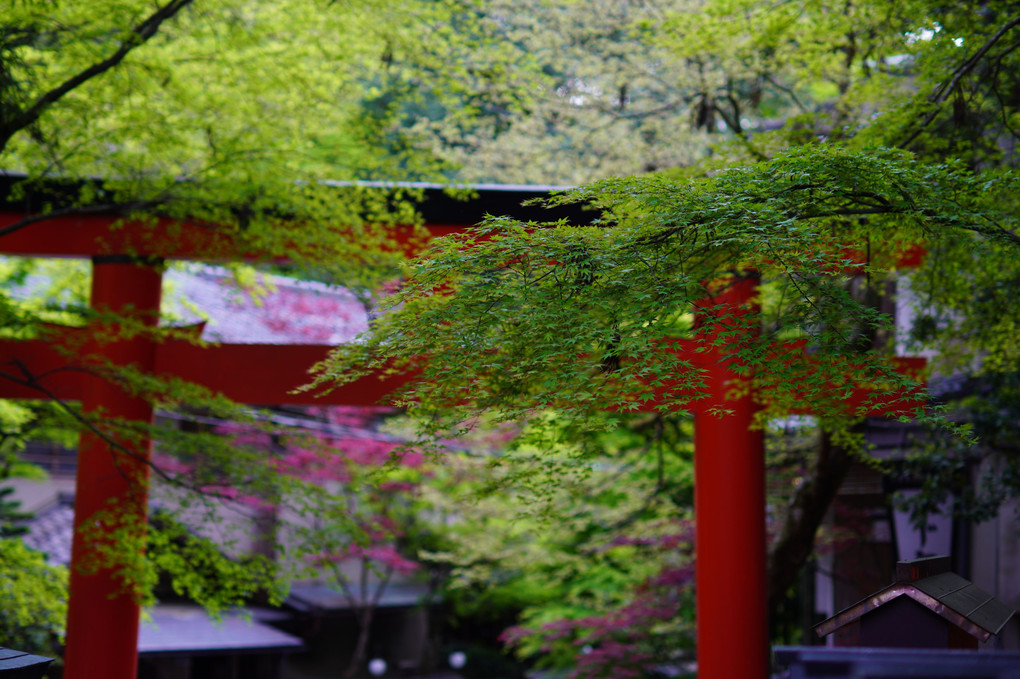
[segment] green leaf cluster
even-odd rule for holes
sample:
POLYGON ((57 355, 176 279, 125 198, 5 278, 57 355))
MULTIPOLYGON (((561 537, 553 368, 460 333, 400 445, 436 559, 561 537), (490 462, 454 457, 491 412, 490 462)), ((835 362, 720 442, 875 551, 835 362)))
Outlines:
POLYGON ((889 330, 891 319, 851 293, 849 282, 854 276, 881 277, 917 243, 970 242, 972 251, 1008 244, 1012 215, 991 212, 972 198, 983 183, 960 166, 924 164, 903 151, 852 152, 829 144, 794 149, 769 161, 733 168, 699 180, 681 181, 661 176, 605 180, 555 197, 552 203, 580 202, 593 207, 593 224, 525 223, 493 217, 468 236, 442 239, 419 261, 369 336, 358 344, 338 348, 321 368, 320 380, 347 380, 367 369, 420 367, 422 371, 404 397, 406 403, 428 416, 426 422, 454 422, 484 410, 511 422, 543 407, 583 419, 599 409, 629 410, 651 406, 663 412, 691 407, 701 394, 704 365, 697 356, 709 351, 764 387, 761 398, 771 414, 783 414, 807 403, 823 418, 848 421, 861 413, 844 405, 847 393, 867 384, 875 389, 871 401, 898 400, 910 411, 908 390, 917 384, 893 370, 878 353, 861 353, 876 332, 889 330), (753 307, 733 309, 706 301, 737 272, 758 271, 768 293, 753 307), (789 340, 804 340, 812 353, 810 362, 789 353, 789 340), (690 320, 701 313, 713 315, 712 332, 690 320), (688 339, 686 351, 671 351, 670 340, 688 339))
MULTIPOLYGON (((623 416, 596 432, 572 430, 570 421, 551 412, 532 418, 527 425, 495 427, 501 439, 513 432, 514 442, 483 453, 491 423, 485 423, 467 437, 470 453, 451 453, 437 470, 437 479, 423 488, 426 500, 450 517, 443 550, 426 552, 426 559, 451 568, 445 594, 458 621, 517 621, 519 630, 511 644, 517 656, 547 667, 570 667, 582 651, 576 634, 554 634, 546 627, 559 621, 601 617, 634 603, 635 593, 665 568, 681 568, 690 565, 688 528, 693 475, 689 420, 643 415, 623 416)), ((675 628, 660 627, 653 636, 664 646, 659 658, 668 659, 689 640, 689 623, 678 620, 675 628)))
POLYGON ((0 538, 0 645, 32 653, 54 656, 63 639, 67 602, 67 568, 47 564, 42 554, 28 548, 18 538, 0 538))

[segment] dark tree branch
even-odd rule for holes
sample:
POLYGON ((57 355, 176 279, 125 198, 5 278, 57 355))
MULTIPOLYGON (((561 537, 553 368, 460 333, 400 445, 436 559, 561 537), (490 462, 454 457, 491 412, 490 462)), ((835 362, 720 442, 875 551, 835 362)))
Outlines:
POLYGON ((607 106, 600 104, 596 104, 595 108, 600 112, 611 116, 616 120, 644 119, 673 111, 680 107, 683 103, 674 101, 663 104, 649 109, 639 110, 629 110, 625 111, 616 106, 607 106))
MULTIPOLYGON (((37 391, 49 400, 93 434, 102 440, 113 449, 149 467, 164 480, 178 486, 189 487, 172 477, 151 461, 147 456, 140 454, 121 443, 102 430, 91 420, 78 412, 50 390, 38 382, 39 376, 35 375, 19 360, 10 361, 24 377, 18 377, 10 373, 0 372, 0 378, 8 380, 17 384, 37 391)), ((78 370, 95 375, 92 371, 82 368, 68 368, 68 370, 78 370)), ((46 374, 51 374, 59 371, 53 370, 46 374)))
POLYGON ((948 81, 936 89, 929 98, 929 102, 935 105, 907 138, 897 146, 900 148, 905 148, 916 139, 939 114, 941 106, 956 89, 963 77, 970 73, 987 53, 1003 36, 1020 23, 1020 16, 1016 16, 999 28, 994 35, 971 56, 958 66, 948 81))
POLYGON ((763 78, 781 92, 787 95, 799 110, 803 113, 808 113, 809 109, 805 105, 797 96, 792 87, 789 87, 782 84, 771 74, 765 73, 763 78))
POLYGON ((162 201, 151 201, 117 204, 113 203, 84 206, 73 206, 27 216, 17 221, 0 228, 0 237, 5 236, 37 223, 60 217, 120 213, 150 208, 160 205, 162 201))
POLYGON ((804 564, 812 553, 816 534, 852 463, 852 457, 847 450, 833 443, 828 435, 823 433, 818 449, 818 454, 811 474, 805 477, 791 499, 783 526, 768 554, 768 576, 767 591, 769 610, 775 611, 799 575, 799 568, 791 568, 790 564, 804 564))
POLYGON ((757 160, 762 161, 767 161, 771 159, 768 155, 752 144, 750 136, 746 134, 740 121, 740 105, 730 89, 727 93, 726 98, 732 109, 732 115, 717 103, 713 102, 712 106, 731 130, 733 130, 735 137, 752 156, 757 160))
MULTIPOLYGON (((72 408, 69 404, 39 382, 42 377, 66 370, 82 372, 98 377, 96 372, 83 367, 70 367, 48 371, 37 375, 32 373, 25 364, 18 360, 9 361, 21 375, 20 377, 9 372, 0 371, 0 378, 39 392, 44 397, 109 446, 112 450, 120 453, 140 464, 148 467, 164 481, 173 486, 194 492, 200 495, 225 500, 232 499, 225 495, 212 491, 197 484, 186 482, 179 476, 171 475, 154 462, 149 456, 139 453, 117 440, 97 426, 96 422, 72 408)), ((115 459, 115 466, 120 470, 120 466, 115 459)))
POLYGON ((7 141, 17 132, 35 123, 48 108, 67 94, 88 81, 106 72, 118 64, 133 50, 146 42, 156 34, 163 22, 175 16, 185 7, 191 4, 193 0, 171 0, 130 30, 130 36, 121 42, 117 50, 107 58, 88 67, 42 95, 30 106, 15 116, 0 133, 0 149, 6 146, 7 141))
POLYGON ((1007 104, 1002 95, 999 88, 998 81, 1002 66, 1003 57, 1020 47, 1020 42, 1017 42, 1010 46, 1001 54, 996 59, 994 68, 991 77, 991 89, 999 104, 1000 121, 1007 131, 1016 139, 1020 139, 1020 135, 1016 129, 1009 123, 1007 112, 1007 104))

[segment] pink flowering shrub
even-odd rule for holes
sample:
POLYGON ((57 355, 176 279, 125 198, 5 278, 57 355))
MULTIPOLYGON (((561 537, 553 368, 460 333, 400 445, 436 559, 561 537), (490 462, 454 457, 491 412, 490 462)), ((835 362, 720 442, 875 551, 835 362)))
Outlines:
MULTIPOLYGON (((228 422, 216 426, 216 433, 228 439, 238 452, 253 451, 268 458, 280 481, 293 480, 313 486, 335 488, 347 500, 338 504, 344 508, 344 514, 335 516, 335 525, 323 524, 318 544, 327 546, 326 550, 306 558, 307 562, 327 569, 337 578, 344 577, 336 565, 346 561, 360 561, 363 566, 379 573, 410 575, 419 565, 402 551, 407 526, 417 521, 415 499, 420 482, 425 476, 425 457, 418 451, 400 449, 400 440, 377 432, 378 421, 393 413, 393 409, 376 407, 316 407, 305 410, 306 419, 298 420, 299 426, 273 431, 271 425, 228 422)), ((270 512, 283 497, 272 498, 272 489, 252 489, 220 482, 206 469, 199 489, 208 495, 270 512)), ((175 468, 186 474, 197 466, 178 462, 175 468)))

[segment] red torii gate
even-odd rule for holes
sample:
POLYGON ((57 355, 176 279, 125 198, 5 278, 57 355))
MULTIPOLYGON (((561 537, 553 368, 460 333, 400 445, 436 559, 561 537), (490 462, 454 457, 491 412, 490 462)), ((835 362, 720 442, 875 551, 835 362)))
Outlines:
MULTIPOLYGON (((734 399, 728 395, 738 378, 718 356, 708 352, 698 361, 705 370, 707 394, 695 411, 697 601, 699 674, 704 679, 761 678, 768 675, 768 639, 766 606, 763 435, 750 426, 757 408, 751 392, 734 399), (708 413, 715 406, 732 411, 727 418, 708 413)), ((139 521, 145 521, 147 460, 133 458, 109 446, 103 439, 85 430, 80 440, 65 668, 66 679, 133 679, 137 670, 138 604, 120 589, 110 573, 82 574, 74 566, 86 560, 93 546, 83 541, 78 528, 114 497, 133 507, 139 521)), ((117 313, 152 327, 158 322, 162 259, 229 259, 248 255, 215 230, 192 224, 167 224, 174 235, 150 227, 110 229, 116 218, 93 215, 43 220, 0 237, 0 254, 48 257, 91 257, 93 265, 91 305, 96 311, 117 313)), ((154 342, 143 336, 111 341, 92 340, 84 353, 152 374, 171 375, 194 381, 244 403, 373 405, 407 378, 366 378, 333 391, 325 398, 290 392, 308 380, 307 367, 326 356, 328 346, 220 345, 203 349, 183 341, 154 342), (270 371, 251 371, 253 365, 273 366, 270 371)), ((0 366, 16 366, 41 379, 31 383, 0 383, 0 397, 81 400, 86 411, 151 422, 152 405, 84 372, 58 371, 67 365, 66 356, 44 341, 1 341, 0 366)), ((482 212, 520 214, 520 199, 537 195, 534 191, 485 191, 474 209, 457 202, 440 220, 427 220, 432 235, 443 235, 478 224, 482 212)), ((747 276, 725 289, 714 302, 733 308, 744 306, 755 296, 756 280, 747 276)), ((24 212, 0 209, 0 229, 23 218, 24 212)))

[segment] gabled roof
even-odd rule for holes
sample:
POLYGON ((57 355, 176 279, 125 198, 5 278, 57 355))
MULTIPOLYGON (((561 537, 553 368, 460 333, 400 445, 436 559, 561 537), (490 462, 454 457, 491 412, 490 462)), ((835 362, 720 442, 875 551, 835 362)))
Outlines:
POLYGON ((931 557, 898 563, 896 582, 817 625, 815 629, 819 636, 825 636, 859 619, 868 613, 901 596, 906 596, 982 641, 986 641, 993 634, 997 635, 1013 615, 1015 611, 1007 605, 960 576, 948 571, 949 557, 931 557))

